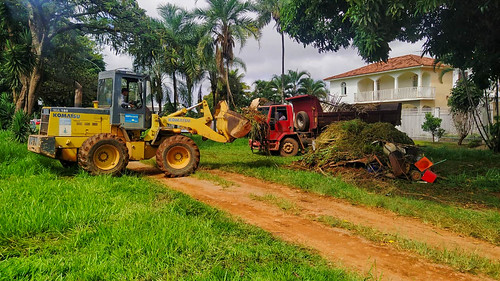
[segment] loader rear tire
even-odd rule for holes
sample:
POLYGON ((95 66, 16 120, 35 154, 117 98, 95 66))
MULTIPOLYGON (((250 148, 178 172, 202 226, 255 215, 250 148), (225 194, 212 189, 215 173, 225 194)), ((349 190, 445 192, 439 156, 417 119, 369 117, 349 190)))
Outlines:
POLYGON ((308 115, 305 111, 301 111, 297 113, 295 119, 296 127, 298 130, 299 131, 304 132, 308 131, 309 127, 310 120, 308 115))
POLYGON ((164 172, 167 177, 179 177, 186 176, 194 172, 198 167, 200 159, 200 154, 199 149, 193 140, 183 135, 174 135, 164 140, 159 147, 156 153, 156 162, 160 170, 164 172))
POLYGON ((99 134, 89 137, 82 145, 78 153, 78 163, 81 168, 93 175, 109 174, 115 176, 120 175, 127 165, 129 161, 128 149, 123 141, 115 135, 107 133, 99 134))
POLYGON ((286 138, 281 142, 280 151, 280 155, 284 157, 287 157, 296 156, 299 150, 299 145, 297 140, 293 138, 286 138))

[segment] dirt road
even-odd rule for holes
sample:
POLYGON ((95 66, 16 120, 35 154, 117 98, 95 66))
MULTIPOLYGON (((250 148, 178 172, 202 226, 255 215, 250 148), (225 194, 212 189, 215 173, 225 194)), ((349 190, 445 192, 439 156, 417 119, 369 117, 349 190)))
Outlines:
POLYGON ((458 272, 449 267, 433 263, 415 254, 398 250, 388 245, 381 245, 357 236, 344 229, 329 227, 315 220, 322 216, 329 216, 389 233, 396 234, 437 247, 451 249, 457 248, 496 260, 500 259, 500 248, 482 241, 466 237, 427 225, 415 219, 401 217, 386 211, 356 206, 334 198, 306 192, 285 186, 277 185, 241 175, 211 170, 209 172, 235 184, 226 189, 211 182, 190 177, 169 179, 153 167, 132 161, 127 168, 145 174, 165 184, 171 188, 186 193, 192 197, 238 217, 249 223, 265 229, 281 239, 311 248, 327 259, 360 272, 387 280, 488 280, 484 277, 458 272), (298 211, 288 212, 264 200, 255 200, 255 198, 272 195, 276 198, 282 198, 294 205, 298 211))

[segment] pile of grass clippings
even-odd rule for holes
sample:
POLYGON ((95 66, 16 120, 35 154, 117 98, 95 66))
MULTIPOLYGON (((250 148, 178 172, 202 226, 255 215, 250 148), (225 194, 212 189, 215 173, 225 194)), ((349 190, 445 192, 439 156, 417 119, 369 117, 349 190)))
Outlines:
POLYGON ((383 152, 382 146, 373 143, 377 141, 411 145, 415 143, 406 134, 398 130, 389 123, 377 123, 369 124, 357 119, 355 120, 345 121, 333 123, 327 127, 323 133, 315 140, 315 149, 308 152, 300 162, 301 165, 310 168, 325 168, 337 166, 339 162, 342 163, 365 158, 370 159, 375 155, 381 160, 385 160, 386 157, 383 152))

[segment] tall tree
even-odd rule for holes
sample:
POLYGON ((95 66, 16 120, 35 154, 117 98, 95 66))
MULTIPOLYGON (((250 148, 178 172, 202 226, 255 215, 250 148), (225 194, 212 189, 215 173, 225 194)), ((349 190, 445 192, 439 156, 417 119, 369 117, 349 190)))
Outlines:
POLYGON ((162 112, 162 108, 164 97, 163 79, 166 75, 164 67, 167 60, 164 50, 163 42, 170 41, 165 38, 164 26, 161 20, 159 20, 152 18, 147 18, 143 23, 141 31, 137 39, 133 41, 133 44, 129 45, 128 54, 134 57, 134 69, 150 75, 151 83, 151 95, 147 98, 151 101, 153 112, 155 101, 158 105, 158 112, 162 112))
POLYGON ((174 95, 173 104, 176 109, 178 105, 179 90, 178 92, 178 75, 181 70, 183 55, 183 50, 188 37, 192 31, 192 27, 193 23, 191 15, 184 9, 172 4, 166 4, 160 6, 158 9, 162 19, 163 26, 162 30, 163 32, 162 39, 164 67, 170 75, 173 83, 173 97, 174 95))
MULTIPOLYGON (((269 24, 271 20, 274 20, 276 26, 274 26, 281 37, 281 81, 282 85, 281 88, 284 89, 285 87, 284 82, 285 84, 285 52, 284 33, 281 26, 280 21, 281 11, 283 4, 283 0, 258 0, 256 5, 256 9, 259 14, 259 24, 262 26, 269 24)), ((281 91, 281 103, 284 103, 285 93, 281 91)))
POLYGON ((260 38, 260 33, 257 22, 249 16, 249 12, 254 11, 250 2, 241 2, 238 0, 208 0, 208 7, 205 9, 197 9, 196 14, 202 21, 206 31, 211 37, 215 46, 216 64, 220 76, 224 78, 227 94, 228 101, 235 105, 233 96, 230 88, 229 77, 229 71, 234 59, 234 54, 233 49, 237 41, 242 48, 249 37, 260 38))
POLYGON ((28 92, 26 100, 28 114, 32 113, 36 99, 50 47, 56 37, 72 30, 81 30, 88 34, 92 34, 102 42, 109 43, 118 51, 125 51, 127 44, 134 39, 132 35, 145 15, 143 10, 139 8, 135 0, 91 0, 87 1, 71 0, 19 0, 13 5, 8 5, 9 9, 14 13, 27 14, 26 22, 31 33, 32 47, 35 57, 33 66, 30 72, 28 92))
POLYGON ((192 99, 194 91, 195 86, 202 81, 205 76, 207 69, 204 68, 203 57, 204 53, 200 51, 199 47, 204 39, 204 35, 201 26, 193 22, 188 31, 189 36, 186 38, 184 46, 182 49, 181 66, 181 72, 185 80, 188 93, 189 97, 188 107, 192 105, 192 99))

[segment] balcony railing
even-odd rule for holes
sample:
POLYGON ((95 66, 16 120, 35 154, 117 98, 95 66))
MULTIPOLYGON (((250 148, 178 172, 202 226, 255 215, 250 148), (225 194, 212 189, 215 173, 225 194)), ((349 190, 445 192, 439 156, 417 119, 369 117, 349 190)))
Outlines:
POLYGON ((412 100, 431 99, 435 99, 435 87, 410 87, 406 88, 390 89, 376 91, 360 92, 355 94, 355 102, 382 102, 393 101, 412 100))

